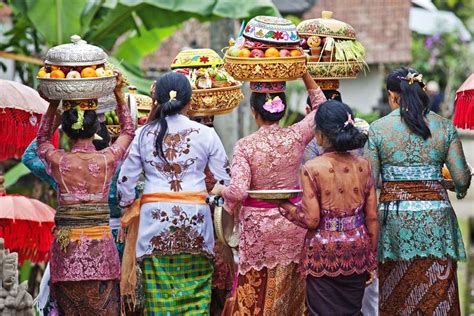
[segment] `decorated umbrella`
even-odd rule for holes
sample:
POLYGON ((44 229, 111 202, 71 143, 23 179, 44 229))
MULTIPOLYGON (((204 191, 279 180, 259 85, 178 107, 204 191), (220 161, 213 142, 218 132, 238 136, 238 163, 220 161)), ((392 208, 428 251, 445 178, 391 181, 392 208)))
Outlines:
MULTIPOLYGON (((47 111, 48 103, 43 99, 39 95, 34 89, 16 82, 0 79, 0 141, 0 160, 4 160, 12 158, 20 158, 26 148, 36 136, 38 131, 41 115, 47 111)), ((57 146, 59 137, 57 131, 53 136, 53 143, 57 146)))
POLYGON ((474 74, 471 74, 469 78, 465 81, 457 91, 456 94, 455 111, 453 119, 453 122, 456 127, 466 129, 474 129, 474 74))
POLYGON ((20 266, 26 259, 35 262, 48 262, 50 249, 52 241, 52 230, 54 223, 55 210, 47 205, 37 200, 19 195, 7 195, 3 188, 3 176, 0 176, 0 238, 5 239, 5 248, 18 253, 20 266))

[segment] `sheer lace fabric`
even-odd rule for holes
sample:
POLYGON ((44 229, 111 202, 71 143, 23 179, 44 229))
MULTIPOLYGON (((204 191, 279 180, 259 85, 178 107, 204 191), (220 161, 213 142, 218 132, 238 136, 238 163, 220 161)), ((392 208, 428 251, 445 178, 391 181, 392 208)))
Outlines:
MULTIPOLYGON (((314 136, 314 118, 315 110, 299 122, 288 128, 281 128, 276 124, 262 127, 256 132, 238 141, 234 148, 231 169, 232 176, 230 185, 223 192, 226 210, 232 213, 239 211, 240 206, 247 197, 247 190, 280 189, 293 189, 298 187, 298 173, 304 153, 304 149, 314 136)), ((247 206, 240 209, 239 218, 240 225, 239 264, 239 273, 244 274, 251 269, 260 270, 264 267, 273 268, 279 265, 287 265, 293 262, 298 262, 303 245, 305 230, 292 224, 280 214, 278 208, 256 208, 247 206)), ((309 90, 310 96, 314 109, 326 100, 321 90, 309 90)))

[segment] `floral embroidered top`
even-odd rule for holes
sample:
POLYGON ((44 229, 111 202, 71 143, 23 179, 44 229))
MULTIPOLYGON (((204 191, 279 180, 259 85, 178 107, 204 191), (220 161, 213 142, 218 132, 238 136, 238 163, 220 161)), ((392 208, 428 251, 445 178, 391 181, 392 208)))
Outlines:
MULTIPOLYGON (((306 235, 304 248, 302 254, 301 269, 304 275, 312 275, 318 277, 358 274, 375 270, 377 263, 376 254, 371 247, 371 238, 377 238, 377 200, 369 162, 355 153, 345 152, 325 151, 324 154, 306 163, 301 172, 301 181, 303 192, 303 198, 293 213, 282 210, 283 214, 294 223, 304 228, 309 228, 306 235), (313 224, 317 229, 312 229, 313 224)), ((377 244, 374 239, 373 245, 377 244)))
MULTIPOLYGON (((112 146, 97 152, 92 143, 78 140, 69 153, 55 148, 48 139, 52 132, 52 119, 44 115, 37 138, 38 144, 37 153, 44 163, 48 174, 52 176, 57 184, 58 206, 79 205, 83 207, 99 203, 107 203, 110 183, 119 162, 123 158, 134 135, 134 127, 126 104, 119 103, 117 110, 121 125, 121 134, 112 146)), ((51 282, 68 281, 99 280, 119 279, 120 267, 118 255, 114 242, 111 238, 98 239, 90 238, 83 234, 77 242, 71 239, 67 245, 66 251, 62 250, 56 235, 52 244, 51 268, 51 282)))
POLYGON ((369 137, 366 154, 372 165, 374 178, 378 178, 381 173, 383 185, 381 198, 387 192, 397 196, 379 204, 379 221, 381 225, 379 236, 379 261, 394 260, 409 260, 415 257, 424 257, 433 256, 439 258, 449 256, 456 260, 465 260, 465 253, 460 232, 455 214, 445 190, 440 184, 443 164, 447 166, 452 176, 458 197, 465 195, 470 184, 471 176, 464 155, 461 142, 451 121, 431 112, 426 117, 432 136, 426 140, 412 133, 401 119, 399 108, 372 124, 369 131, 369 137), (414 190, 413 182, 418 182, 420 187, 430 193, 418 198, 420 189, 414 190), (432 198, 433 194, 440 197, 432 198), (394 190, 394 183, 398 189, 394 190))
MULTIPOLYGON (((253 206, 248 203, 248 190, 280 189, 294 189, 299 187, 297 174, 300 167, 305 147, 314 136, 314 118, 315 110, 301 121, 287 128, 282 128, 275 124, 261 127, 258 131, 238 141, 234 147, 231 171, 232 177, 230 185, 222 192, 225 202, 224 208, 231 213, 240 211, 239 216, 240 233, 239 254, 239 273, 244 274, 253 269, 260 270, 264 267, 273 268, 279 265, 287 265, 293 262, 298 262, 304 240, 305 230, 289 223, 279 212, 278 207, 265 208, 253 206)), ((309 91, 310 99, 314 110, 327 99, 319 88, 309 91)))
MULTIPOLYGON (((206 164, 217 181, 225 184, 229 183, 228 162, 224 148, 214 129, 193 121, 184 115, 177 114, 166 118, 168 125, 168 132, 164 140, 165 161, 156 153, 155 142, 159 129, 158 123, 153 122, 137 130, 137 135, 133 141, 127 158, 122 165, 118 185, 120 205, 124 207, 129 205, 135 200, 135 187, 140 175, 143 171, 145 176, 144 194, 161 193, 169 193, 206 192, 205 173, 206 164)), ((170 202, 165 201, 141 204, 140 219, 136 255, 139 260, 147 256, 184 253, 213 255, 214 240, 212 219, 209 205, 180 202, 170 202)))

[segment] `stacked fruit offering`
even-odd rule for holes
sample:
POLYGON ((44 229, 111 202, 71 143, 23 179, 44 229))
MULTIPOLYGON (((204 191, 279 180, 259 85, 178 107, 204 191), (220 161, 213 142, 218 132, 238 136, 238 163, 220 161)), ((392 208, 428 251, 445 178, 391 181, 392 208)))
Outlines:
POLYGON ((214 51, 210 49, 193 49, 180 51, 170 66, 174 71, 185 75, 188 79, 193 89, 193 93, 188 113, 191 116, 209 116, 227 113, 233 110, 240 102, 244 98, 240 89, 241 83, 237 81, 228 73, 223 69, 221 57, 214 51))
POLYGON ((297 28, 298 34, 301 38, 300 46, 309 55, 308 60, 308 70, 315 79, 322 80, 352 79, 356 77, 365 64, 364 58, 365 52, 365 48, 356 38, 356 34, 354 28, 346 23, 332 18, 333 13, 329 11, 322 11, 322 18, 313 19, 302 21, 297 28))
POLYGON ((100 47, 88 44, 77 35, 73 35, 71 38, 72 43, 55 46, 48 50, 45 60, 44 65, 37 74, 40 85, 41 92, 50 99, 55 100, 74 100, 97 99, 104 97, 112 93, 115 87, 116 81, 112 68, 107 62, 108 56, 100 47))
POLYGON ((277 17, 267 16, 257 16, 249 21, 243 30, 243 35, 238 38, 237 41, 231 41, 230 46, 226 53, 224 67, 232 76, 238 80, 257 82, 272 82, 293 80, 302 76, 306 70, 306 58, 303 51, 299 46, 300 39, 296 31, 296 26, 289 20, 277 17))

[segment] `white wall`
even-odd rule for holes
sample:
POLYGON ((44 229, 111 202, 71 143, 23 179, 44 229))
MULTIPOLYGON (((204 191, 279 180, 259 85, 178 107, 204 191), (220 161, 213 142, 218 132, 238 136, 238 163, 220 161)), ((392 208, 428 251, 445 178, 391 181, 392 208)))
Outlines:
POLYGON ((373 111, 372 108, 378 104, 382 96, 384 83, 384 75, 382 67, 375 65, 370 67, 366 74, 360 73, 357 79, 353 80, 340 80, 340 91, 344 102, 357 111, 364 113, 369 113, 373 111))

